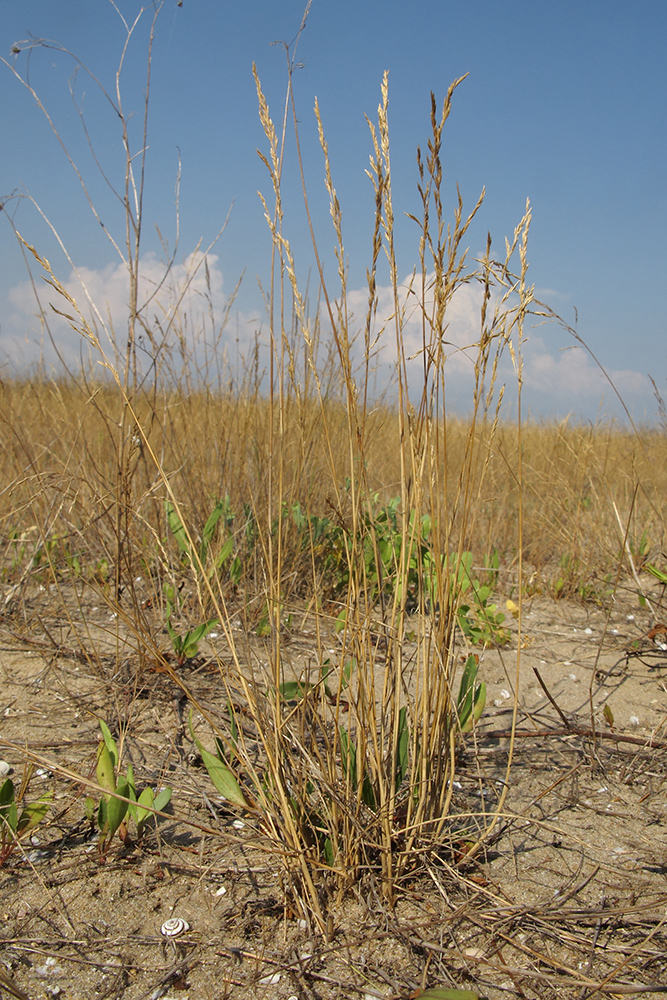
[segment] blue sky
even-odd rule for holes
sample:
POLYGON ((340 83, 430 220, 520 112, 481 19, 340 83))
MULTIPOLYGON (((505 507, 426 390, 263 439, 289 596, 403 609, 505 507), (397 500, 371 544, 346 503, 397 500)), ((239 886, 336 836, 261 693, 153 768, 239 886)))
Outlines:
MULTIPOLYGON (((486 201, 467 241, 472 256, 481 253, 489 230, 499 254, 530 200, 533 213, 529 244, 530 278, 543 298, 576 329, 609 372, 636 420, 653 420, 657 412, 647 372, 667 394, 667 331, 663 298, 666 274, 667 62, 667 6, 663 0, 550 2, 479 0, 474 4, 439 0, 314 0, 299 44, 295 88, 304 161, 316 232, 329 278, 335 278, 334 242, 312 107, 319 100, 341 207, 351 289, 362 299, 373 225, 373 195, 365 171, 371 146, 364 114, 375 117, 383 71, 389 70, 393 185, 399 269, 405 278, 417 262, 418 232, 403 213, 419 213, 415 153, 428 139, 431 90, 440 104, 451 81, 464 74, 445 133, 443 164, 450 217, 457 182, 468 210, 486 185, 486 201)), ((161 250, 155 226, 172 246, 175 236, 174 190, 179 150, 182 162, 178 264, 181 276, 195 247, 209 245, 232 208, 229 222, 209 261, 218 313, 242 272, 246 272, 229 327, 229 350, 244 350, 264 319, 256 278, 269 285, 270 243, 257 190, 269 194, 268 176, 254 150, 265 149, 251 67, 256 62, 274 122, 280 123, 285 93, 285 51, 275 41, 295 38, 306 0, 182 0, 165 0, 157 25, 152 73, 144 250, 150 267, 157 268, 161 250)), ((104 313, 121 322, 123 282, 120 266, 46 120, 9 68, 27 72, 80 168, 106 227, 122 240, 122 215, 95 167, 67 86, 75 63, 63 52, 41 49, 11 55, 11 44, 32 36, 53 39, 73 52, 111 90, 126 32, 118 13, 107 0, 6 0, 0 4, 0 132, 5 138, 0 165, 0 195, 17 229, 49 258, 58 276, 70 286, 71 270, 42 216, 20 193, 31 195, 57 230, 104 313)), ((593 365, 556 327, 534 328, 527 348, 525 401, 536 417, 619 415, 619 407, 593 365)), ((26 267, 8 220, 0 218, 0 357, 21 368, 38 357, 40 333, 34 318, 26 267)), ((123 162, 117 116, 81 71, 74 85, 100 162, 113 182, 122 186, 123 162)), ((292 141, 288 142, 285 172, 285 230, 292 243, 300 276, 305 282, 312 259, 292 141)), ((128 48, 121 84, 137 144, 145 80, 145 49, 152 13, 148 7, 128 48)), ((79 349, 70 330, 54 327, 65 355, 79 349)), ((117 0, 117 8, 130 22, 142 8, 135 0, 117 0)), ((463 325, 476 303, 470 302, 453 318, 463 325)))

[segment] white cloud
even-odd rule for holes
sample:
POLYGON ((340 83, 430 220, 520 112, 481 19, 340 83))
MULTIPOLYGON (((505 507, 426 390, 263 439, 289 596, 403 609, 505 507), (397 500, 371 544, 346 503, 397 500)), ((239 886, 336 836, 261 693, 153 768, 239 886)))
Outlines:
MULTIPOLYGON (((168 280, 162 284, 165 266, 150 254, 143 259, 140 282, 140 308, 157 344, 166 333, 169 344, 197 363, 214 359, 219 371, 224 351, 236 340, 233 349, 241 358, 249 353, 255 331, 261 327, 260 313, 234 312, 230 318, 234 333, 220 329, 227 303, 222 272, 215 254, 208 255, 208 274, 202 255, 192 254, 172 267, 168 280)), ((610 385, 589 354, 554 324, 528 330, 524 350, 524 399, 534 416, 576 415, 593 419, 601 413, 622 417, 623 412, 610 385)), ((470 411, 483 291, 477 283, 460 286, 447 306, 443 339, 447 396, 450 411, 470 411)), ((121 263, 95 270, 84 266, 63 283, 98 333, 103 349, 112 360, 116 344, 121 354, 127 333, 129 280, 121 263)), ((48 365, 56 359, 47 334, 41 327, 32 284, 28 281, 11 289, 0 336, 0 354, 20 369, 43 358, 48 365)), ((419 397, 423 375, 422 316, 433 312, 432 275, 427 276, 424 310, 420 306, 420 275, 411 283, 408 277, 400 285, 399 309, 405 309, 402 333, 406 356, 414 358, 408 365, 408 377, 413 401, 419 397)), ((392 286, 386 285, 377 288, 378 305, 371 335, 376 338, 374 391, 381 392, 391 383, 396 371, 396 345, 392 286)), ((47 321, 59 353, 68 364, 78 367, 80 359, 100 360, 81 335, 50 309, 49 302, 68 313, 72 307, 38 277, 36 284, 47 321)), ((646 375, 631 369, 608 369, 607 373, 633 415, 642 420, 655 418, 652 386, 646 375)), ((363 329, 368 300, 367 288, 348 291, 348 309, 353 330, 363 329)), ((506 382, 508 404, 516 397, 516 375, 506 351, 499 369, 499 382, 506 382)), ((353 351, 357 363, 363 356, 363 345, 358 338, 353 351)), ((266 356, 263 348, 261 368, 266 356)))
POLYGON ((565 334, 556 334, 553 338, 566 346, 547 347, 543 336, 529 337, 524 354, 524 380, 526 391, 534 402, 541 401, 541 407, 548 413, 565 413, 570 411, 594 417, 603 408, 608 415, 622 416, 622 407, 615 394, 616 390, 630 411, 642 420, 647 414, 647 404, 652 403, 653 392, 649 377, 635 370, 606 368, 604 373, 583 346, 564 341, 565 334))
MULTIPOLYGON (((155 342, 178 343, 187 353, 196 350, 198 340, 217 335, 212 325, 221 321, 226 305, 223 278, 216 255, 210 254, 205 262, 202 254, 192 253, 181 262, 173 264, 166 278, 164 264, 152 254, 145 255, 140 269, 138 309, 155 342)), ((68 364, 77 364, 81 356, 96 358, 85 338, 51 308, 76 316, 71 304, 38 277, 34 283, 27 281, 11 289, 8 296, 10 308, 0 336, 0 351, 18 367, 43 358, 48 362, 56 358, 47 332, 50 331, 58 352, 68 364), (40 320, 40 307, 44 318, 40 320)), ((77 272, 73 270, 63 284, 98 337, 102 349, 111 361, 118 350, 122 353, 128 329, 130 282, 126 267, 119 262, 100 269, 80 267, 77 272)), ((150 338, 138 328, 147 346, 150 338)))
MULTIPOLYGON (((614 392, 615 388, 632 414, 639 419, 651 418, 653 392, 648 376, 631 369, 606 368, 606 376, 583 347, 574 343, 562 329, 554 324, 542 328, 547 334, 537 333, 526 323, 523 351, 523 395, 533 415, 547 417, 572 412, 584 418, 595 418, 602 414, 624 418, 624 411, 614 392)), ((445 367, 447 395, 453 409, 465 412, 472 408, 473 368, 480 332, 482 289, 479 284, 468 284, 458 288, 448 305, 446 313, 445 352, 447 356, 445 367)), ((408 294, 410 280, 401 282, 399 306, 406 307, 403 335, 406 354, 417 356, 407 374, 414 394, 421 389, 422 314, 417 296, 408 294)), ((387 377, 396 366, 396 351, 393 317, 395 311, 391 286, 378 287, 378 306, 374 331, 385 329, 378 346, 378 360, 387 377)), ((509 404, 516 399, 517 380, 510 356, 506 350, 499 367, 499 382, 505 381, 507 388, 506 398, 509 404)), ((348 301, 358 327, 366 315, 368 295, 366 288, 349 292, 348 301)), ((431 315, 433 308, 433 289, 426 287, 425 312, 431 315)), ((489 316, 499 299, 493 295, 487 309, 489 316)), ((418 275, 412 287, 420 293, 418 275)), ((548 300, 542 289, 539 298, 548 300)), ((505 306, 517 304, 515 298, 505 306)), ((427 287, 434 276, 428 275, 427 287)))

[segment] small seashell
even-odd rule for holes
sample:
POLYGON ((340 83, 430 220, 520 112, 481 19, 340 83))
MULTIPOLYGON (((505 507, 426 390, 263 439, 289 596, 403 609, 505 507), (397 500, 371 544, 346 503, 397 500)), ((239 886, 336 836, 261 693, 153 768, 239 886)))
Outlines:
POLYGON ((243 821, 239 820, 234 820, 232 824, 232 826, 236 829, 243 829, 245 828, 245 824, 243 821))
POLYGON ((191 929, 189 923, 185 920, 181 918, 170 918, 163 923, 160 929, 161 934, 165 937, 170 938, 177 937, 191 929))
POLYGON ((272 985, 276 985, 280 981, 281 977, 280 973, 274 973, 263 977, 258 981, 259 985, 266 986, 272 985))
POLYGON ((0 777, 4 777, 10 773, 12 769, 9 763, 3 760, 0 760, 0 777))
POLYGON ((226 894, 227 890, 225 886, 221 886, 216 890, 215 895, 218 896, 222 896, 226 894))

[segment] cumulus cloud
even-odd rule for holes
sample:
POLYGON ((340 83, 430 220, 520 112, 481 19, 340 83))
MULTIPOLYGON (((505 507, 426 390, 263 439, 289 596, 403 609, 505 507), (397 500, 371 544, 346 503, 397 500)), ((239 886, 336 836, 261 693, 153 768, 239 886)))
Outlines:
MULTIPOLYGON (((224 316, 227 304, 222 273, 216 255, 194 253, 174 264, 165 276, 165 265, 153 255, 147 254, 141 262, 138 309, 146 329, 138 329, 147 350, 154 350, 155 345, 176 344, 187 353, 197 350, 197 340, 220 333, 211 327, 224 316)), ((37 278, 36 282, 26 281, 11 289, 8 296, 9 308, 0 338, 0 351, 17 367, 39 360, 52 361, 59 355, 68 364, 78 364, 81 358, 96 357, 84 337, 50 307, 74 316, 74 308, 57 291, 37 278)), ((122 352, 128 329, 130 282, 127 270, 121 261, 99 269, 83 267, 71 271, 63 285, 98 338, 105 354, 112 360, 118 349, 122 352)))
MULTIPOLYGON (((649 417, 654 392, 647 376, 633 369, 599 368, 589 353, 557 324, 532 329, 527 319, 523 349, 523 394, 530 411, 537 416, 562 416, 571 412, 581 417, 594 419, 601 414, 623 418, 626 414, 613 389, 620 395, 631 414, 639 419, 649 417)), ((448 398, 454 409, 464 412, 471 408, 476 344, 479 339, 483 290, 480 285, 471 283, 458 288, 447 307, 444 340, 446 383, 448 398)), ((408 278, 400 284, 399 309, 404 309, 403 337, 406 353, 415 360, 408 367, 408 378, 413 390, 420 391, 422 375, 422 314, 432 315, 433 309, 432 275, 428 275, 423 311, 419 301, 421 282, 418 275, 412 284, 408 278)), ((395 308, 391 286, 378 287, 378 304, 373 333, 379 337, 376 349, 377 368, 388 378, 396 366, 396 349, 393 322, 395 308)), ((510 407, 516 399, 517 382, 515 369, 509 353, 505 351, 499 366, 499 382, 507 385, 506 398, 510 407)), ((349 293, 348 300, 358 325, 366 313, 368 294, 365 288, 349 293)), ((499 302, 496 294, 487 306, 489 314, 499 302)), ((541 291, 540 298, 549 302, 558 297, 541 291)), ((517 300, 508 300, 506 307, 514 306, 517 300)))
MULTIPOLYGON (((523 397, 532 415, 548 417, 572 413, 585 418, 624 415, 609 380, 637 419, 654 419, 653 389, 647 376, 632 369, 607 369, 608 381, 588 353, 555 324, 527 329, 523 353, 523 397)), ((218 364, 233 338, 222 325, 229 303, 217 256, 193 254, 173 266, 166 281, 162 262, 147 254, 142 263, 139 294, 141 313, 154 341, 144 332, 142 344, 150 357, 164 343, 198 365, 202 357, 218 364)), ((59 355, 69 366, 100 359, 82 337, 48 305, 72 313, 72 307, 38 277, 36 284, 48 331, 41 320, 32 282, 23 282, 10 290, 0 335, 0 354, 20 370, 41 359, 50 365, 59 355), (51 347, 49 330, 57 349, 51 347)), ((113 359, 117 348, 122 352, 127 332, 129 292, 128 274, 120 262, 98 269, 83 267, 69 275, 64 284, 95 331, 108 358, 113 359)), ((479 339, 483 290, 478 283, 460 285, 447 306, 443 339, 448 407, 463 414, 471 408, 476 344, 479 339)), ((432 275, 427 275, 425 300, 421 303, 421 278, 402 280, 399 290, 399 307, 411 395, 416 402, 423 380, 423 316, 434 313, 432 275)), ((395 305, 391 285, 377 287, 378 302, 371 332, 373 348, 373 390, 379 394, 390 390, 396 373, 395 305)), ((229 323, 240 361, 249 354, 261 321, 259 312, 233 312, 229 323)), ((366 287, 348 291, 348 307, 352 330, 362 331, 369 299, 366 287)), ((516 397, 516 374, 507 350, 499 366, 499 383, 506 383, 509 408, 516 397)), ((353 349, 356 362, 363 359, 364 347, 359 336, 353 349)), ((260 364, 264 368, 266 348, 262 350, 260 364)), ((498 301, 491 298, 489 312, 498 301)))

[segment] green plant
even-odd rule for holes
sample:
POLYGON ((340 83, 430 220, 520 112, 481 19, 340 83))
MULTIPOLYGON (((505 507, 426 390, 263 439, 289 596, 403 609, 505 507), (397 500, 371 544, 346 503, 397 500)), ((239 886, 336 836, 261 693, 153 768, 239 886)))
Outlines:
POLYGON ((225 760, 224 748, 220 739, 216 737, 216 754, 213 754, 205 748, 195 734, 192 721, 192 713, 190 713, 189 725, 192 738, 198 749, 210 777, 215 787, 222 797, 238 807, 248 808, 249 804, 235 776, 225 760))
POLYGON ((0 865, 4 864, 16 847, 21 839, 25 837, 41 823, 52 804, 53 792, 49 791, 40 796, 35 802, 24 804, 20 812, 17 803, 22 802, 27 791, 30 776, 23 780, 18 796, 12 779, 7 777, 0 787, 0 865))
POLYGON ((166 607, 165 622, 172 644, 178 665, 182 666, 185 661, 198 655, 200 642, 219 624, 217 619, 212 619, 180 634, 173 628, 172 619, 174 610, 175 592, 172 586, 168 584, 165 588, 165 597, 166 607))
POLYGON ((231 530, 236 515, 232 512, 229 494, 223 498, 217 500, 203 527, 199 546, 195 546, 174 504, 169 500, 165 501, 165 509, 169 528, 178 545, 184 565, 192 567, 196 574, 203 573, 209 581, 225 567, 231 583, 236 586, 240 581, 242 573, 242 564, 238 555, 234 555, 235 540, 231 530), (227 536, 218 551, 214 554, 213 545, 220 524, 224 527, 227 536))
POLYGON ((640 570, 645 567, 651 548, 650 538, 647 530, 644 530, 639 540, 633 539, 629 541, 629 547, 634 560, 636 570, 640 570))
POLYGON ((477 721, 481 718, 486 702, 486 685, 482 682, 477 682, 477 676, 479 660, 477 656, 471 654, 466 661, 461 679, 457 701, 456 715, 461 733, 470 732, 477 721))
POLYGON ((172 790, 168 786, 157 792, 149 787, 144 788, 138 796, 132 766, 128 765, 126 776, 120 773, 118 747, 107 725, 99 719, 102 739, 98 745, 96 771, 97 782, 104 790, 96 810, 94 798, 90 797, 86 799, 85 807, 88 818, 92 823, 97 822, 99 833, 98 849, 101 856, 106 854, 116 833, 120 835, 123 840, 127 839, 127 829, 124 821, 127 814, 135 823, 137 839, 142 841, 147 820, 166 807, 171 798, 172 790))

